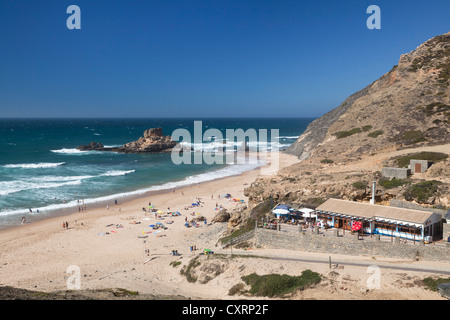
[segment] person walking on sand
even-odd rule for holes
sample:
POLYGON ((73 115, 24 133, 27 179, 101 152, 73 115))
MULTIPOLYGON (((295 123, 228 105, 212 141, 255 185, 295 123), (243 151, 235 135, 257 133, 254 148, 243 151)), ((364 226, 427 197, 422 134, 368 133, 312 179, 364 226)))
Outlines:
POLYGON ((67 228, 66 227, 66 225, 64 221, 63 223, 63 229, 67 228))
POLYGON ((66 229, 70 228, 68 227, 69 225, 67 221, 66 221, 65 225, 66 223, 66 229))

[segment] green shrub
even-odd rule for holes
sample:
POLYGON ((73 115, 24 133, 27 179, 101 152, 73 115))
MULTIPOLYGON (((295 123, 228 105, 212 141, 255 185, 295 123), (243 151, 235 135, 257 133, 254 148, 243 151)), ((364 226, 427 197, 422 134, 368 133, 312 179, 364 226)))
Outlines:
POLYGON ((200 263, 198 260, 198 257, 196 257, 190 261, 188 265, 183 267, 180 271, 180 274, 184 275, 188 281, 189 282, 194 283, 196 282, 198 278, 195 276, 194 269, 201 264, 200 263))
POLYGON ((392 140, 396 142, 402 143, 406 145, 409 145, 424 141, 426 141, 426 139, 422 131, 406 131, 402 133, 395 136, 392 140))
POLYGON ((392 179, 392 180, 384 178, 379 180, 379 185, 380 185, 386 189, 390 189, 398 187, 406 184, 410 184, 412 182, 406 179, 392 179))
POLYGON ((329 164, 334 163, 334 161, 330 159, 322 159, 320 162, 324 164, 329 164))
POLYGON ((372 126, 371 125, 367 125, 362 127, 363 132, 366 132, 370 130, 371 128, 372 130, 372 126))
POLYGON ((373 131, 368 134, 369 137, 374 138, 378 137, 378 136, 383 134, 384 132, 381 130, 375 130, 377 131, 373 131))
POLYGON ((362 190, 366 189, 367 185, 367 182, 363 181, 356 181, 358 182, 354 182, 352 185, 355 189, 362 190))
POLYGON ((181 263, 181 261, 173 261, 168 264, 174 267, 176 267, 180 265, 181 263))
POLYGON ((440 284, 450 282, 450 278, 437 278, 437 279, 430 277, 428 277, 423 280, 423 281, 427 288, 432 291, 437 291, 437 286, 440 284))
POLYGON ((362 132, 363 131, 359 128, 355 128, 348 131, 340 131, 333 134, 334 135, 338 138, 336 139, 341 139, 352 135, 358 133, 362 132))
POLYGON ((426 106, 422 108, 422 110, 427 116, 431 116, 435 114, 442 113, 440 112, 445 113, 450 111, 450 105, 447 105, 443 103, 437 102, 433 102, 435 103, 431 103, 426 106))
POLYGON ((408 202, 414 200, 420 203, 426 202, 434 193, 438 191, 439 186, 442 182, 434 180, 426 181, 420 182, 407 188, 403 195, 408 202))
POLYGON ((320 282, 321 278, 319 274, 310 270, 304 270, 300 276, 290 276, 285 274, 279 275, 280 274, 258 275, 255 273, 242 277, 242 280, 251 287, 248 292, 256 296, 281 297, 296 290, 304 290, 304 289, 320 282))
POLYGON ((233 296, 240 293, 244 290, 244 285, 243 283, 239 283, 230 288, 228 295, 233 296))

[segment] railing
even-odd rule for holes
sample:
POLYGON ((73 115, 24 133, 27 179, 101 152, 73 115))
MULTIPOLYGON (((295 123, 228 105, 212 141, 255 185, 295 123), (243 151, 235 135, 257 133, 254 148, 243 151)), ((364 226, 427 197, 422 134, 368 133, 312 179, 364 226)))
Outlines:
POLYGON ((227 242, 222 245, 222 249, 227 248, 227 247, 236 245, 245 241, 248 241, 254 238, 255 234, 255 230, 252 230, 238 236, 232 238, 227 242))

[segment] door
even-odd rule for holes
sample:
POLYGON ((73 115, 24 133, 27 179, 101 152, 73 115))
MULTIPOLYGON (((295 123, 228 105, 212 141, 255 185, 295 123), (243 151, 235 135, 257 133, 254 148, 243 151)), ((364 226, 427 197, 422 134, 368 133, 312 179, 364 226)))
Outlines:
POLYGON ((420 173, 422 172, 421 168, 421 164, 419 163, 415 163, 415 173, 420 173))

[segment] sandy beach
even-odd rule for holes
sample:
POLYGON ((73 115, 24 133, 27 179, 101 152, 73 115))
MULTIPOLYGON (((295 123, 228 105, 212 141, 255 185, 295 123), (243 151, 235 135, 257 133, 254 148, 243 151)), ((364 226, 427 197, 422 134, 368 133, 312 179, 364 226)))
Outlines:
MULTIPOLYGON (((211 223, 220 206, 230 211, 248 203, 243 190, 261 174, 261 170, 257 169, 242 174, 161 193, 123 203, 109 204, 109 210, 105 207, 20 225, 0 232, 0 285, 47 292, 66 290, 73 274, 79 272, 81 289, 122 288, 148 294, 163 295, 176 295, 196 299, 236 299, 229 295, 229 290, 240 281, 240 276, 254 272, 259 274, 278 273, 298 275, 307 268, 325 275, 326 279, 317 287, 297 294, 293 299, 440 299, 439 295, 414 284, 428 275, 424 273, 393 271, 383 271, 382 289, 371 291, 363 290, 368 276, 366 267, 348 267, 343 270, 330 271, 327 264, 271 259, 238 257, 225 261, 214 259, 206 261, 199 277, 204 279, 191 284, 179 271, 207 247, 217 253, 230 253, 215 246, 228 223, 211 223), (200 216, 206 217, 206 222, 200 221, 198 227, 186 227, 184 222, 200 216), (150 203, 162 212, 156 217, 154 213, 145 212, 141 209, 150 203), (155 230, 149 226, 160 222, 167 228, 155 230), (179 212, 179 216, 168 215, 166 211, 179 212), (200 199, 200 206, 196 207, 190 205, 200 199), (222 196, 229 193, 233 196, 231 200, 222 196), (171 255, 172 250, 177 250, 180 256, 171 255), (62 228, 67 220, 69 228, 62 228), (191 251, 191 245, 197 248, 191 251)), ((250 251, 259 256, 276 254, 292 258, 323 258, 321 254, 262 249, 250 251)), ((282 154, 280 158, 280 169, 299 161, 296 157, 282 154)), ((333 259, 371 262, 369 257, 333 257, 333 259)), ((411 261, 390 261, 400 265, 414 265, 411 261)), ((233 253, 249 253, 235 249, 233 253)))

